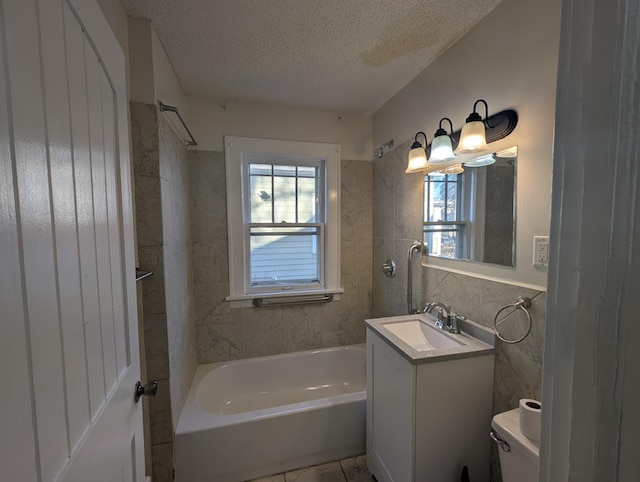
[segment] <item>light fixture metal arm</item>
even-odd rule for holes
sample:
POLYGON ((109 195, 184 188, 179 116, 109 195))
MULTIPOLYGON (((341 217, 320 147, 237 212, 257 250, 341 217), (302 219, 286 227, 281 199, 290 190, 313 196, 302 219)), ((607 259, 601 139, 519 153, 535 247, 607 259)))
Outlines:
POLYGON ((485 118, 484 122, 486 126, 490 128, 494 128, 495 126, 490 125, 489 120, 488 110, 488 106, 487 102, 483 99, 479 99, 474 103, 473 112, 475 114, 477 114, 477 106, 480 102, 484 104, 485 110, 485 118))

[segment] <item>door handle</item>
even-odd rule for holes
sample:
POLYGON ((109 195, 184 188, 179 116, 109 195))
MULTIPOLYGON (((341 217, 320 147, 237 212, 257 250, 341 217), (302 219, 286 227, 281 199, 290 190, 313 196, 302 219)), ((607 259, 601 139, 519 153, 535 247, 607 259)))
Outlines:
POLYGON ((158 389, 158 384, 155 380, 143 386, 141 382, 137 380, 135 387, 135 402, 137 403, 143 395, 152 397, 156 396, 158 389))

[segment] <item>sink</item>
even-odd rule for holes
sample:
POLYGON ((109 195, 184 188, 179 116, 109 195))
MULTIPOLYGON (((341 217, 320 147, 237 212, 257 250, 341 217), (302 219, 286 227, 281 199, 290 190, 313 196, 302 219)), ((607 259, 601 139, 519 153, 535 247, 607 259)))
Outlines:
POLYGON ((419 319, 413 319, 407 321, 383 323, 383 326, 409 346, 418 351, 436 350, 454 348, 464 345, 463 342, 448 336, 439 329, 426 323, 419 319))

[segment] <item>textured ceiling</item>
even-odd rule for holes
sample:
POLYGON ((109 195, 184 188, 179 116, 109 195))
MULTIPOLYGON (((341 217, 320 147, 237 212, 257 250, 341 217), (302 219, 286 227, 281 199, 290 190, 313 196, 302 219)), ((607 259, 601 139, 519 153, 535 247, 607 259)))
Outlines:
POLYGON ((130 15, 151 19, 185 92, 232 99, 263 101, 336 110, 373 113, 408 83, 498 4, 500 0, 154 0, 122 0, 130 15))

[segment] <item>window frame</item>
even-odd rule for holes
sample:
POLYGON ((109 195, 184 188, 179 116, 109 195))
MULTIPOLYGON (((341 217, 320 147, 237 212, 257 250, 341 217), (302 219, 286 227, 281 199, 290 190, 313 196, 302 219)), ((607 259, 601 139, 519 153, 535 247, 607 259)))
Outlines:
POLYGON ((262 139, 231 136, 225 136, 225 153, 229 271, 229 295, 225 299, 232 302, 232 306, 250 306, 251 299, 262 298, 293 297, 320 294, 331 294, 338 295, 343 292, 340 286, 340 145, 332 144, 262 139), (317 166, 319 162, 324 164, 324 200, 319 201, 320 209, 324 206, 324 231, 318 247, 321 251, 324 267, 320 277, 322 281, 318 286, 295 285, 252 287, 250 275, 250 233, 251 229, 250 208, 248 201, 249 189, 249 164, 257 162, 317 166))
MULTIPOLYGON (((463 174, 443 174, 445 180, 438 180, 433 176, 425 175, 423 181, 423 242, 428 243, 427 239, 428 233, 441 232, 456 232, 456 257, 436 255, 448 259, 464 259, 468 257, 468 252, 469 220, 466 219, 468 210, 464 207, 468 201, 465 191, 466 185, 463 174), (427 204, 427 199, 430 191, 437 182, 445 182, 445 192, 448 192, 446 185, 456 183, 456 220, 451 220, 448 219, 436 221, 427 221, 430 213, 427 204), (449 179, 449 176, 455 176, 455 179, 449 179)), ((446 198, 445 196, 445 219, 446 217, 446 198)), ((431 249, 430 245, 427 249, 431 249)))

